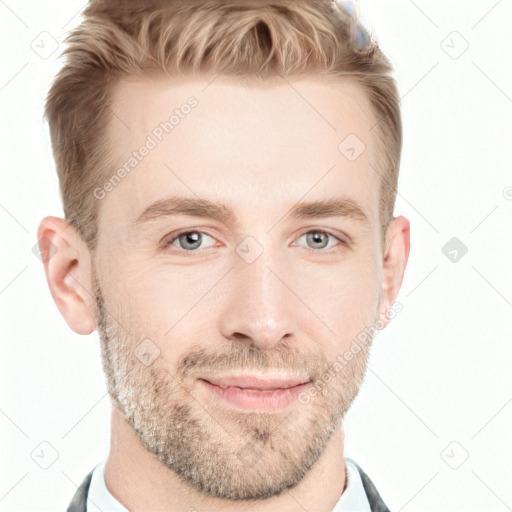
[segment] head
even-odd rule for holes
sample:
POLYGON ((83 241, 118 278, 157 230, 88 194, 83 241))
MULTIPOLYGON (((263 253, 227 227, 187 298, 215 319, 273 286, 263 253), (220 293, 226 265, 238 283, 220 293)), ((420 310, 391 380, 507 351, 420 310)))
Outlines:
POLYGON ((103 365, 113 406, 149 452, 201 493, 226 499, 263 499, 297 485, 324 451, 361 387, 374 333, 388 324, 409 255, 409 223, 404 217, 393 217, 402 140, 398 92, 390 64, 375 42, 364 48, 354 44, 352 20, 329 1, 166 1, 154 2, 90 2, 80 26, 67 38, 66 62, 50 88, 46 108, 66 219, 46 217, 37 231, 52 296, 71 329, 84 335, 98 329, 103 365), (245 409, 213 397, 204 380, 237 373, 301 377, 308 383, 300 398, 284 408, 273 410, 245 409))

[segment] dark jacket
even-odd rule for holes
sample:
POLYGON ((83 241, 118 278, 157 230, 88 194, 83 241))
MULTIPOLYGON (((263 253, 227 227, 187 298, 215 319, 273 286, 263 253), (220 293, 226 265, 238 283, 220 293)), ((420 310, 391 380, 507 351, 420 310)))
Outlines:
MULTIPOLYGON (((361 476, 362 481, 370 506, 372 512, 390 512, 388 508, 383 501, 372 481, 360 467, 351 459, 356 466, 361 476)), ((85 478, 77 490, 66 512, 87 512, 87 507, 86 506, 88 493, 94 468, 85 478)))

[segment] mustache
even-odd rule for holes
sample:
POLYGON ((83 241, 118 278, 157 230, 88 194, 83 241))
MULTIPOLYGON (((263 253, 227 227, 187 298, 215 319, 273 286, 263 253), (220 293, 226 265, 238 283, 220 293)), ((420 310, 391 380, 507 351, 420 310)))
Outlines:
POLYGON ((184 376, 194 377, 204 372, 233 371, 244 371, 257 373, 286 371, 291 374, 295 373, 306 374, 315 380, 329 365, 325 357, 318 353, 304 353, 283 345, 278 345, 271 350, 262 350, 251 344, 234 345, 230 350, 221 352, 197 346, 189 351, 179 364, 176 372, 184 376))

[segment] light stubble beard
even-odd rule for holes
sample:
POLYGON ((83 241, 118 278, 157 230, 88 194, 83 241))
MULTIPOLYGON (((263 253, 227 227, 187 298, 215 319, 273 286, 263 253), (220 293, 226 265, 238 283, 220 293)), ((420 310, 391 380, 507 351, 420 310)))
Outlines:
POLYGON ((102 363, 112 403, 136 433, 141 445, 202 496, 233 500, 262 500, 275 496, 298 485, 322 453, 356 397, 364 379, 372 340, 363 345, 360 350, 327 385, 321 379, 332 366, 320 353, 300 353, 287 343, 281 343, 268 352, 246 343, 236 342, 224 353, 195 345, 182 359, 173 373, 164 366, 163 358, 159 357, 147 367, 135 356, 134 350, 145 337, 140 326, 130 314, 123 316, 120 311, 114 311, 106 304, 94 271, 93 273, 96 324, 100 339, 102 363), (265 412, 235 410, 227 407, 219 407, 199 393, 196 378, 212 371, 248 370, 254 372, 287 368, 290 374, 306 374, 311 376, 312 385, 322 382, 318 392, 306 405, 296 402, 285 411, 265 412))

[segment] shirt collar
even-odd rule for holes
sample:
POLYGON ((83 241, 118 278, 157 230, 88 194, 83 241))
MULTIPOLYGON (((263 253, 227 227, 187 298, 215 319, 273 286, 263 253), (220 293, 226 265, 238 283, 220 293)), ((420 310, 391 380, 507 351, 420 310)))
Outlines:
MULTIPOLYGON (((344 491, 332 512, 371 512, 370 506, 359 472, 357 468, 351 459, 345 457, 345 461, 347 480, 347 484, 344 491)), ((129 512, 109 491, 106 486, 104 476, 104 471, 106 458, 96 465, 93 472, 87 500, 87 511, 94 512, 98 511, 105 512, 129 512)))
POLYGON ((364 488, 359 471, 353 461, 349 458, 345 458, 345 463, 347 478, 347 484, 345 489, 339 500, 332 511, 333 512, 371 512, 371 510, 367 495, 364 488))
POLYGON ((104 459, 96 465, 93 472, 87 500, 87 512, 129 512, 108 490, 105 483, 104 474, 106 459, 104 459))

